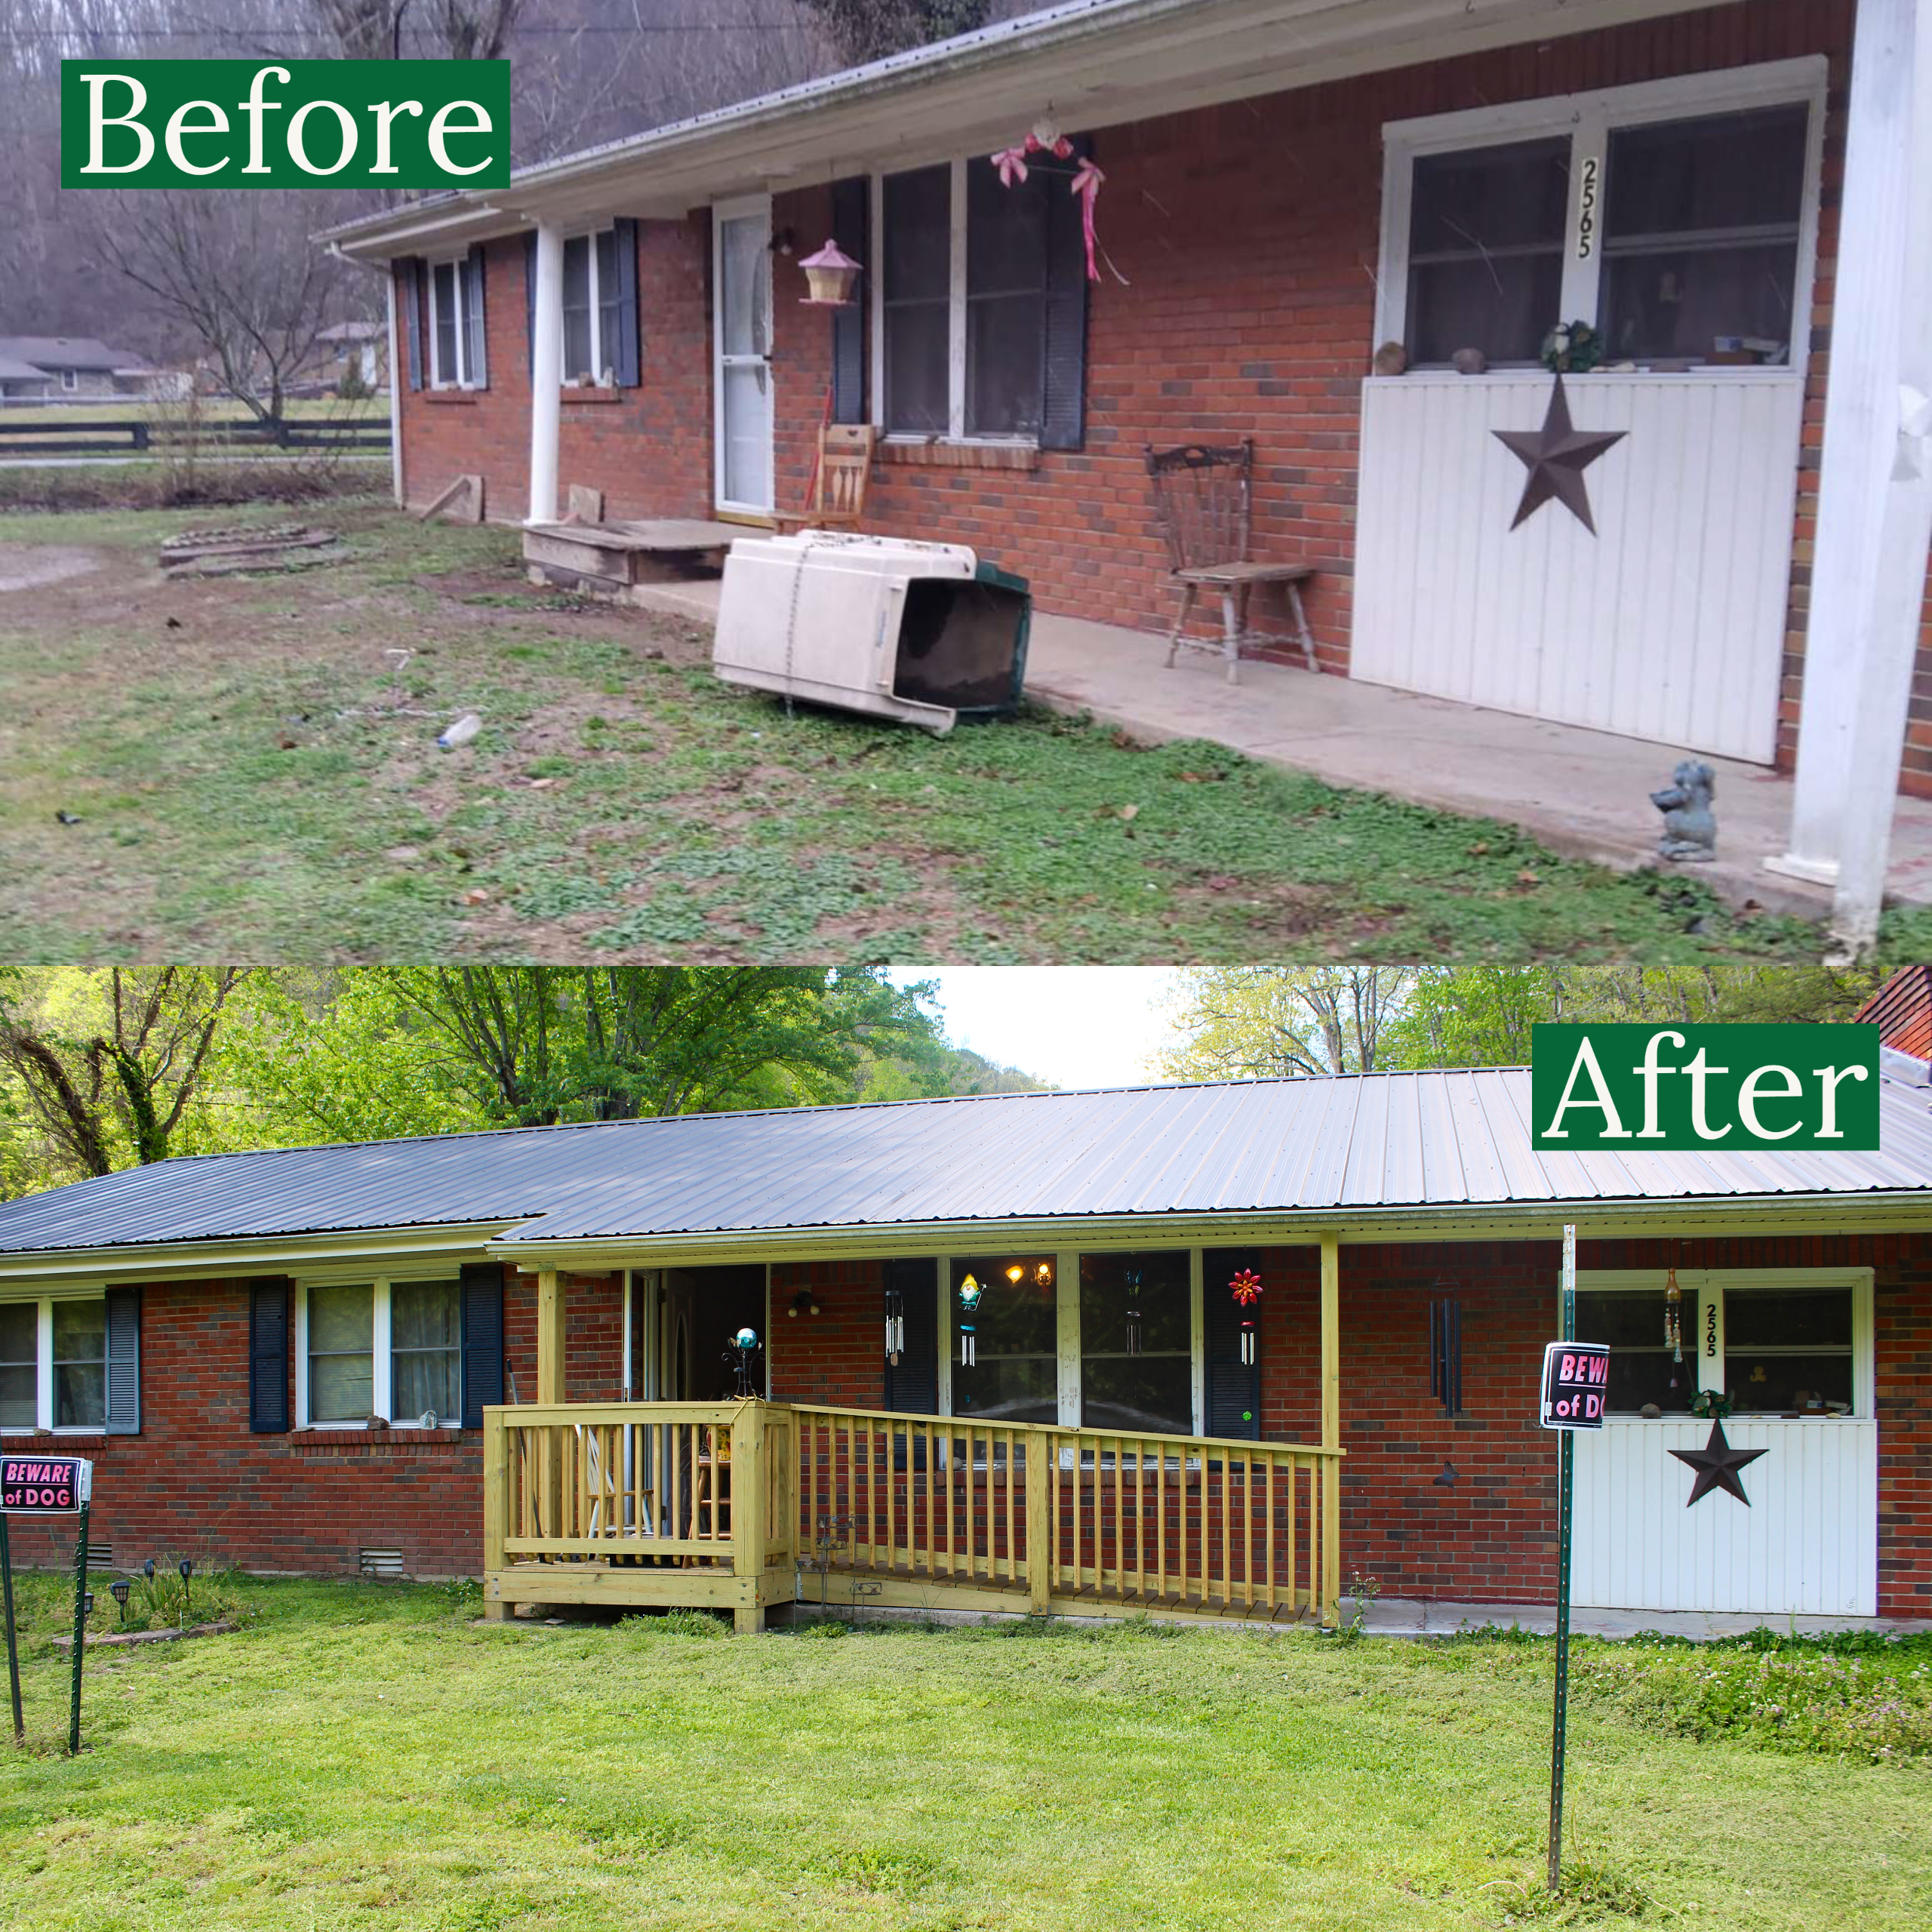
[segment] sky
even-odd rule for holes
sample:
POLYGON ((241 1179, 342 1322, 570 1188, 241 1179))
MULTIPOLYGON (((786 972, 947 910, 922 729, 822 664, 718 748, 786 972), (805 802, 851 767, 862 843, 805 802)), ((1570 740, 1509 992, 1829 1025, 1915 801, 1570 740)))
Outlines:
POLYGON ((1131 1084, 1158 1077, 1152 1063, 1168 1030, 1157 1001, 1173 977, 1170 969, 1131 968, 894 968, 890 977, 902 983, 929 979, 939 983, 939 1006, 950 1041, 1055 1085, 1067 1088, 1131 1084))

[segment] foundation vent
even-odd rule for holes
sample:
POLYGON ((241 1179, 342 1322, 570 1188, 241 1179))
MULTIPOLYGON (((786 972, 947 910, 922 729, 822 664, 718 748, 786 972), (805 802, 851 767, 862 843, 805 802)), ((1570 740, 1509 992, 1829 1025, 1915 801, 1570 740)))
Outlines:
POLYGON ((404 1577, 403 1552, 398 1549, 363 1549, 358 1550, 359 1570, 362 1575, 382 1580, 400 1580, 404 1577))
POLYGON ((96 1541, 90 1539, 88 1547, 88 1567, 91 1569, 106 1570, 112 1567, 113 1563, 112 1549, 110 1543, 96 1541))

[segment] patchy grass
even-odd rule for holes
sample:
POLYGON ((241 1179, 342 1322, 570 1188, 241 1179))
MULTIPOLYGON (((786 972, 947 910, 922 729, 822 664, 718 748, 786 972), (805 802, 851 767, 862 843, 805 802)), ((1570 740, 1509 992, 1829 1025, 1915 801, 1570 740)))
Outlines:
POLYGON ((53 1930, 123 1923, 254 1932, 378 1922, 401 1928, 995 1927, 1067 1932, 1291 1926, 1306 1932, 1426 1932, 1527 1921, 1736 1928, 1918 1927, 1932 1897, 1932 1784, 1918 1770, 1770 1753, 1725 1737, 1699 1744, 1586 1699, 1574 1711, 1565 1892, 1552 1901, 1540 1889, 1549 1721, 1548 1644, 1357 1644, 1134 1626, 862 1629, 835 1643, 788 1633, 737 1639, 691 1616, 561 1626, 479 1626, 466 1591, 288 1582, 247 1586, 256 1616, 235 1636, 89 1657, 81 1758, 63 1757, 66 1678, 43 1630, 56 1580, 27 1581, 29 1750, 0 1764, 0 1918, 53 1930))
POLYGON ((1803 923, 1736 914, 1682 876, 1623 876, 1558 857, 1508 827, 1335 789, 1195 741, 1155 747, 1041 710, 943 740, 725 690, 708 672, 708 636, 688 626, 528 589, 512 531, 426 526, 369 503, 328 508, 353 547, 350 561, 304 576, 163 583, 153 560, 158 540, 200 515, 126 512, 0 521, 0 578, 10 550, 53 540, 95 553, 97 569, 0 604, 0 900, 17 958, 478 955, 543 958, 945 958, 972 961, 1238 961, 1263 957, 1801 956, 1818 942, 1803 923), (435 749, 438 730, 474 709, 484 731, 457 753, 435 749))

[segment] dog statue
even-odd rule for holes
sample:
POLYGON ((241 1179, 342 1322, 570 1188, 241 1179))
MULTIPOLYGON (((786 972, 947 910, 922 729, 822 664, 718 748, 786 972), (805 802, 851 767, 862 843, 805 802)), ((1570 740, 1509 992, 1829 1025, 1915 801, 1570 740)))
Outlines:
POLYGON ((1687 759, 1674 767, 1672 785, 1650 795, 1652 804, 1663 814, 1664 823, 1658 849, 1660 857, 1677 862, 1709 862, 1714 859, 1717 826, 1712 802, 1715 794, 1715 774, 1708 765, 1687 759))

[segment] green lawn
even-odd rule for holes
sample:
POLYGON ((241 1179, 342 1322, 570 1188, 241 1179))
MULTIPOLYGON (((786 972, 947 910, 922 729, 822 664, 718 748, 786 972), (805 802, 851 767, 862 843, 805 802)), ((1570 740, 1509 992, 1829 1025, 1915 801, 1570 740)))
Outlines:
MULTIPOLYGON (((1154 748, 1040 710, 943 740, 725 690, 708 672, 708 636, 688 625, 530 589, 521 580, 514 531, 420 525, 383 505, 334 503, 303 508, 0 515, 0 581, 50 546, 78 555, 82 574, 0 596, 0 911, 14 958, 451 956, 1202 962, 1271 957, 1804 956, 1818 935, 1798 922, 1733 913, 1687 878, 1619 875, 1559 858, 1506 827, 1328 787, 1195 741, 1154 748), (198 522, 321 517, 346 531, 352 560, 303 576, 163 583, 153 564, 160 537, 198 522), (435 749, 438 730, 472 709, 485 720, 480 738, 451 755, 435 749)), ((1926 923, 1921 915, 1887 928, 1897 958, 1924 956, 1926 923)))
POLYGON ((1584 1689, 1573 1712, 1569 1897, 1552 1906, 1539 1889, 1547 1789, 1549 1644, 1469 1640, 1433 1648, 1387 1641, 1028 1626, 737 1638, 690 1634, 688 1619, 550 1627, 477 1624, 473 1596, 448 1589, 248 1582, 239 1634, 132 1653, 90 1654, 81 1758, 63 1757, 66 1668, 46 1643, 60 1608, 54 1579, 26 1580, 28 1752, 0 1765, 0 1919, 38 1927, 397 1928, 706 1927, 1297 1928, 1297 1932, 1417 1932, 1543 1921, 1719 1928, 1919 1927, 1932 1918, 1932 1786, 1922 1759, 1890 1766, 1688 1738, 1584 1689))

